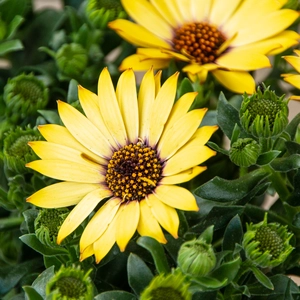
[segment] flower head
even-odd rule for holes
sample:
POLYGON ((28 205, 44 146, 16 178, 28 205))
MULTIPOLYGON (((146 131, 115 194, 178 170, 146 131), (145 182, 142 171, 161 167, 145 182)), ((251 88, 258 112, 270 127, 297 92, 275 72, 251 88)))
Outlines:
POLYGON ((93 299, 94 295, 93 290, 93 286, 91 280, 89 276, 91 270, 86 273, 78 267, 73 266, 67 267, 62 266, 58 272, 49 281, 46 286, 46 296, 52 295, 51 299, 77 300, 89 300, 93 299))
POLYGON ((278 135, 284 130, 288 123, 288 108, 287 101, 284 100, 284 95, 280 97, 277 96, 274 91, 271 91, 263 85, 257 87, 257 92, 250 96, 244 94, 243 99, 242 105, 240 111, 240 117, 241 123, 244 129, 251 134, 256 137, 262 137, 266 138, 278 135))
POLYGON ((192 299, 192 295, 188 290, 189 284, 186 280, 185 275, 184 276, 178 268, 173 273, 167 274, 161 274, 153 278, 153 279, 147 288, 142 292, 140 300, 188 300, 192 299))
POLYGON ((263 221, 257 224, 247 224, 247 230, 244 235, 243 242, 243 246, 245 250, 247 258, 251 260, 255 265, 262 267, 274 267, 284 262, 285 260, 294 248, 290 245, 289 241, 293 235, 292 233, 288 232, 287 227, 282 225, 278 223, 268 223, 267 220, 267 213, 266 213, 263 221))
POLYGON ((104 68, 100 75, 97 95, 79 86, 79 97, 85 116, 65 102, 58 101, 58 110, 65 127, 57 125, 43 125, 38 128, 47 141, 31 142, 30 146, 41 159, 27 164, 27 166, 47 176, 64 181, 47 187, 29 197, 28 201, 38 206, 47 208, 75 206, 61 227, 58 234, 58 244, 71 233, 93 212, 96 207, 100 207, 90 220, 81 237, 80 244, 81 260, 94 254, 98 263, 104 257, 116 242, 122 252, 137 229, 139 235, 152 237, 162 243, 166 242, 161 226, 176 238, 179 224, 179 220, 176 210, 198 211, 198 207, 192 193, 176 184, 188 181, 205 170, 206 166, 198 166, 217 153, 205 145, 218 126, 205 126, 198 128, 207 110, 201 109, 188 111, 196 95, 194 92, 183 95, 173 107, 176 92, 178 72, 169 78, 160 87, 160 71, 156 76, 151 69, 144 76, 137 95, 134 73, 130 68, 122 74, 115 90, 108 70, 104 68))
MULTIPOLYGON (((296 56, 283 56, 284 59, 290 64, 291 64, 298 73, 299 74, 282 74, 282 76, 284 80, 285 81, 296 87, 296 88, 300 90, 300 50, 294 50, 294 52, 298 55, 296 56)), ((299 100, 300 100, 300 95, 294 95, 290 97, 290 99, 299 100)))
POLYGON ((204 81, 209 71, 225 87, 235 92, 252 94, 255 89, 255 83, 248 71, 269 67, 270 63, 266 55, 274 55, 298 43, 299 34, 293 31, 284 31, 298 18, 299 13, 293 10, 281 8, 286 1, 277 1, 241 0, 228 2, 220 1, 192 0, 188 1, 176 0, 169 1, 163 0, 122 0, 123 5, 128 14, 136 23, 125 20, 119 19, 109 23, 109 27, 116 31, 121 37, 133 44, 139 46, 137 53, 126 58, 120 66, 121 70, 131 67, 136 70, 144 70, 152 66, 159 69, 167 67, 172 59, 187 63, 183 70, 188 73, 190 79, 204 81))

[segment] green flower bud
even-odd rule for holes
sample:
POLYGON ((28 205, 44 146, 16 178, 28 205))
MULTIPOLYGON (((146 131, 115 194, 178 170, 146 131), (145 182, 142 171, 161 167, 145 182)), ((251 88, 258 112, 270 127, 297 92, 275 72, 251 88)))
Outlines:
POLYGON ((202 239, 198 240, 188 241, 182 244, 179 251, 178 256, 178 265, 182 272, 189 275, 196 276, 205 276, 215 267, 216 263, 216 257, 213 249, 211 244, 208 244, 202 239))
POLYGON ((185 275, 181 273, 180 269, 176 269, 175 271, 169 274, 161 274, 153 278, 148 287, 143 291, 141 295, 140 300, 192 300, 192 295, 188 290, 189 284, 187 280, 185 275))
POLYGON ((241 139, 241 138, 237 140, 237 141, 233 143, 229 152, 229 157, 234 164, 241 167, 248 167, 256 163, 258 157, 260 153, 261 149, 260 145, 254 140, 250 138, 245 138, 241 139))
POLYGON ((274 91, 271 91, 263 85, 258 87, 257 92, 250 97, 244 93, 242 105, 240 111, 240 116, 241 124, 245 130, 251 134, 256 137, 262 137, 266 138, 279 135, 285 128, 288 123, 288 109, 287 100, 284 100, 284 95, 280 97, 277 97, 274 91))
POLYGON ((56 56, 56 62, 59 69, 62 73, 70 77, 76 77, 80 76, 85 69, 87 65, 88 61, 88 56, 86 51, 80 44, 74 43, 70 43, 72 44, 65 44, 57 51, 56 56))
POLYGON ((57 246, 56 241, 59 229, 69 213, 69 210, 66 208, 59 208, 57 209, 44 209, 40 210, 38 215, 34 223, 35 230, 35 234, 42 244, 49 246, 57 246))
POLYGON ((62 266, 58 272, 54 276, 46 285, 46 294, 47 296, 51 295, 51 299, 56 300, 61 300, 59 299, 68 300, 89 300, 93 299, 94 295, 93 290, 93 286, 91 280, 89 276, 92 270, 85 272, 78 267, 73 266, 67 267, 62 266))
POLYGON ((287 231, 287 226, 283 226, 278 223, 267 223, 267 213, 266 213, 263 221, 257 224, 246 224, 247 230, 244 236, 243 241, 243 245, 247 258, 252 261, 256 265, 262 267, 273 267, 277 266, 285 261, 285 260, 294 248, 288 243, 293 235, 287 231))
POLYGON ((40 140, 41 137, 38 131, 30 128, 22 129, 18 127, 17 128, 6 133, 5 134, 3 145, 3 158, 5 169, 15 174, 22 174, 31 172, 27 167, 26 169, 25 164, 33 160, 36 160, 37 158, 36 154, 33 151, 28 145, 28 141, 33 141, 40 140))
POLYGON ((89 0, 86 9, 86 14, 89 19, 91 22, 96 28, 103 29, 107 26, 107 23, 116 19, 122 18, 123 19, 127 17, 127 15, 122 6, 119 0, 89 0))
POLYGON ((18 123, 21 121, 37 114, 37 110, 44 108, 48 102, 48 90, 45 86, 43 82, 37 78, 32 74, 27 75, 23 74, 16 77, 9 79, 7 84, 5 85, 3 97, 6 104, 6 114, 12 123, 18 123))

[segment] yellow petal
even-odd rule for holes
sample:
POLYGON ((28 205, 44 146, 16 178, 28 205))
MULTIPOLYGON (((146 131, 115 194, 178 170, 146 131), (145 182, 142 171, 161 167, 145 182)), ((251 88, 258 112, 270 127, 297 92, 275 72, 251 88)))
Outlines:
POLYGON ((128 243, 134 234, 137 228, 140 214, 139 201, 130 201, 130 202, 122 204, 119 215, 118 216, 116 228, 116 241, 119 247, 121 252, 125 251, 125 249, 128 243))
POLYGON ((299 73, 300 73, 300 57, 294 56, 283 56, 284 59, 291 65, 292 65, 295 70, 299 73))
POLYGON ((58 233, 57 239, 57 243, 60 244, 64 238, 65 238, 75 230, 90 214, 99 203, 102 200, 112 195, 111 191, 107 189, 102 189, 100 188, 89 193, 84 197, 82 199, 73 209, 69 214, 63 223, 58 233))
POLYGON ((151 32, 157 36, 165 40, 171 40, 173 36, 173 32, 171 26, 165 21, 154 7, 149 1, 145 0, 134 0, 136 1, 128 0, 121 0, 122 4, 125 10, 127 11, 131 18, 135 20, 139 24, 146 28, 151 32))
POLYGON ((155 82, 155 97, 156 97, 161 87, 161 77, 162 71, 160 70, 155 74, 154 78, 155 82))
POLYGON ((165 238, 161 228, 158 222, 154 216, 153 215, 146 201, 147 200, 143 200, 141 201, 140 202, 140 217, 139 222, 137 228, 138 233, 142 236, 147 236, 151 237, 155 239, 159 242, 164 244, 168 242, 165 238))
POLYGON ((163 69, 169 66, 170 59, 155 59, 147 58, 144 56, 136 54, 134 54, 125 58, 122 62, 119 68, 121 71, 126 69, 131 68, 135 71, 144 71, 149 69, 153 67, 153 69, 157 70, 158 69, 163 69))
POLYGON ((44 175, 55 179, 67 181, 86 183, 102 183, 105 179, 105 175, 101 174, 102 169, 99 165, 99 168, 93 168, 87 165, 77 163, 64 160, 36 160, 38 161, 33 161, 25 165, 26 166, 44 175))
POLYGON ((176 174, 200 164, 207 160, 213 156, 217 153, 206 146, 199 144, 197 139, 194 139, 183 147, 173 156, 167 161, 166 160, 165 166, 163 170, 163 176, 168 176, 176 174))
POLYGON ((87 258, 93 255, 94 253, 94 251, 93 244, 90 245, 86 248, 85 249, 81 254, 80 252, 80 261, 82 261, 87 258))
POLYGON ((207 169, 207 167, 205 166, 196 166, 192 168, 176 174, 171 176, 163 177, 160 182, 162 185, 167 184, 177 184, 189 181, 207 169))
POLYGON ((283 80, 289 83, 299 89, 300 89, 300 75, 292 75, 290 76, 282 78, 285 79, 283 80))
POLYGON ((201 143, 202 145, 206 144, 211 137, 214 132, 220 128, 216 125, 212 126, 203 126, 199 128, 198 128, 193 137, 193 138, 197 138, 199 146, 201 143))
POLYGON ((255 53, 251 51, 245 50, 242 51, 238 48, 229 51, 219 57, 215 62, 217 64, 222 67, 229 69, 240 70, 245 71, 250 70, 254 70, 262 68, 271 67, 271 64, 268 58, 264 55, 259 53, 255 53))
POLYGON ((117 218, 114 218, 105 231, 100 237, 100 238, 96 240, 93 244, 93 250, 95 255, 96 261, 96 263, 99 263, 108 253, 111 249, 115 243, 116 239, 115 240, 116 228, 116 222, 117 218))
POLYGON ((80 247, 82 251, 91 244, 95 242, 105 231, 109 225, 115 217, 121 203, 121 200, 117 198, 111 198, 97 211, 91 220, 90 220, 82 234, 80 242, 80 247))
POLYGON ((138 95, 139 109, 139 117, 140 121, 139 128, 139 136, 144 140, 146 139, 150 124, 150 112, 152 108, 154 102, 155 96, 155 82, 152 68, 147 71, 142 79, 140 86, 138 95))
POLYGON ((153 106, 149 112, 150 114, 150 122, 148 139, 149 145, 155 147, 160 137, 168 118, 175 100, 177 84, 177 81, 179 74, 177 71, 176 73, 167 79, 159 91, 154 101, 153 106))
MULTIPOLYGON (((99 78, 98 85, 98 90, 99 104, 101 108, 101 113, 105 124, 108 129, 118 145, 123 146, 127 143, 127 138, 126 131, 120 109, 118 103, 113 84, 109 73, 107 68, 104 68, 101 73, 99 78)), ((123 90, 122 93, 127 93, 127 90, 123 90)))
POLYGON ((114 30, 125 40, 132 44, 142 47, 151 47, 164 48, 168 49, 172 46, 164 40, 160 38, 155 34, 152 33, 147 29, 139 25, 126 20, 118 19, 108 23, 108 27, 114 30))
POLYGON ((58 101, 58 110, 61 118, 63 122, 69 131, 73 136, 76 139, 87 148, 94 153, 104 158, 109 158, 112 153, 112 148, 106 139, 98 129, 84 116, 80 112, 70 105, 62 101, 58 101))
POLYGON ((234 92, 242 94, 245 92, 248 94, 253 94, 255 91, 255 82, 253 78, 249 73, 240 71, 231 71, 216 70, 212 71, 213 76, 224 86, 228 89, 234 92))
POLYGON ((33 150, 41 159, 48 160, 67 160, 73 162, 83 164, 94 168, 101 169, 104 173, 104 168, 98 164, 86 158, 82 153, 77 150, 58 144, 53 143, 44 141, 35 141, 27 143, 33 150))
POLYGON ((117 148, 117 145, 114 140, 109 131, 106 127, 103 120, 100 109, 99 104, 99 100, 97 95, 79 85, 78 88, 78 95, 80 102, 81 105, 87 117, 100 131, 105 137, 109 143, 112 147, 117 148))
POLYGON ((54 208, 67 207, 72 205, 76 205, 83 197, 94 190, 99 189, 99 184, 84 183, 72 182, 59 182, 61 183, 56 183, 48 186, 38 191, 26 199, 26 201, 31 203, 37 206, 47 208, 54 208))
POLYGON ((197 109, 191 111, 181 118, 175 123, 167 128, 163 133, 157 147, 160 158, 164 160, 169 158, 171 156, 180 148, 189 141, 191 137, 195 132, 199 126, 202 119, 204 115, 207 110, 205 109, 197 109))
POLYGON ((162 52, 162 50, 158 48, 138 48, 136 53, 142 57, 156 59, 169 60, 173 57, 172 56, 165 52, 162 52))
POLYGON ((181 69, 185 72, 192 73, 190 74, 195 74, 203 72, 203 70, 211 71, 219 68, 219 66, 213 63, 207 64, 202 65, 194 63, 192 63, 188 65, 182 68, 184 69, 181 69))
POLYGON ((177 213, 175 209, 174 208, 167 205, 160 201, 154 194, 150 194, 146 199, 147 203, 150 208, 152 213, 161 226, 167 231, 175 238, 179 237, 178 236, 179 218, 177 213))
POLYGON ((198 211, 199 209, 196 202, 195 198, 191 192, 186 189, 185 188, 174 185, 160 185, 155 189, 154 193, 157 197, 159 199, 164 203, 171 207, 173 207, 177 209, 189 211, 198 211))
POLYGON ((54 124, 49 124, 45 125, 42 125, 38 126, 39 131, 48 142, 51 142, 63 145, 77 150, 83 153, 83 155, 98 163, 106 165, 107 164, 107 160, 97 155, 89 150, 76 140, 66 128, 62 126, 54 124))
POLYGON ((139 129, 138 126, 139 124, 138 107, 135 77, 132 68, 122 73, 119 79, 116 90, 116 93, 120 108, 121 114, 122 114, 127 133, 128 138, 131 143, 136 143, 138 138, 139 129))
POLYGON ((180 60, 186 62, 190 62, 191 60, 191 58, 185 55, 183 51, 183 53, 184 54, 180 53, 174 51, 165 49, 161 49, 161 52, 167 54, 169 58, 173 58, 177 60, 180 60))
MULTIPOLYGON (((206 21, 209 19, 209 15, 212 7, 213 7, 213 0, 194 0, 192 4, 193 5, 191 9, 192 11, 193 16, 193 20, 191 21, 200 22, 206 21)), ((181 0, 176 0, 179 1, 181 0)), ((227 9, 227 4, 226 7, 227 9)))
POLYGON ((293 95, 292 97, 291 95, 289 99, 293 100, 300 101, 300 96, 293 95))

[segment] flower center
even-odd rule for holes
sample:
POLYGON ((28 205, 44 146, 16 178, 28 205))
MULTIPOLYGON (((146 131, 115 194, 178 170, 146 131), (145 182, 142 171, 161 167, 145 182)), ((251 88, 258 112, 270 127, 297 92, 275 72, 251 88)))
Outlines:
POLYGON ((167 299, 178 300, 183 300, 186 298, 182 296, 180 292, 170 287, 159 287, 151 292, 151 299, 155 299, 158 300, 162 299, 167 300, 167 299))
POLYGON ((57 281, 56 283, 52 289, 53 290, 58 289, 61 295, 67 297, 67 299, 79 299, 84 296, 87 290, 86 285, 80 279, 72 277, 64 277, 57 281))
POLYGON ((155 150, 139 142, 140 143, 127 145, 117 151, 115 151, 107 166, 106 181, 108 186, 115 196, 130 201, 143 199, 154 190, 161 176, 162 168, 162 164, 159 159, 155 150))
POLYGON ((181 28, 176 29, 173 40, 174 45, 174 49, 189 56, 199 64, 204 64, 212 62, 218 57, 218 51, 221 45, 225 42, 226 38, 216 27, 205 22, 201 22, 199 23, 192 23, 184 24, 181 28))

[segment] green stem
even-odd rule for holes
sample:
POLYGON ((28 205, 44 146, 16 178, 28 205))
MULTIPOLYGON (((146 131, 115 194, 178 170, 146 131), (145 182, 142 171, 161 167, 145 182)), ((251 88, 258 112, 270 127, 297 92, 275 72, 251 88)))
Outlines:
POLYGON ((24 218, 22 217, 7 217, 9 218, 4 218, 0 219, 0 231, 5 231, 7 230, 19 228, 20 226, 24 220, 24 218))
POLYGON ((286 185, 286 183, 279 172, 274 171, 270 166, 267 165, 263 168, 271 174, 270 178, 275 189, 279 196, 282 201, 286 201, 290 194, 290 193, 286 185))

